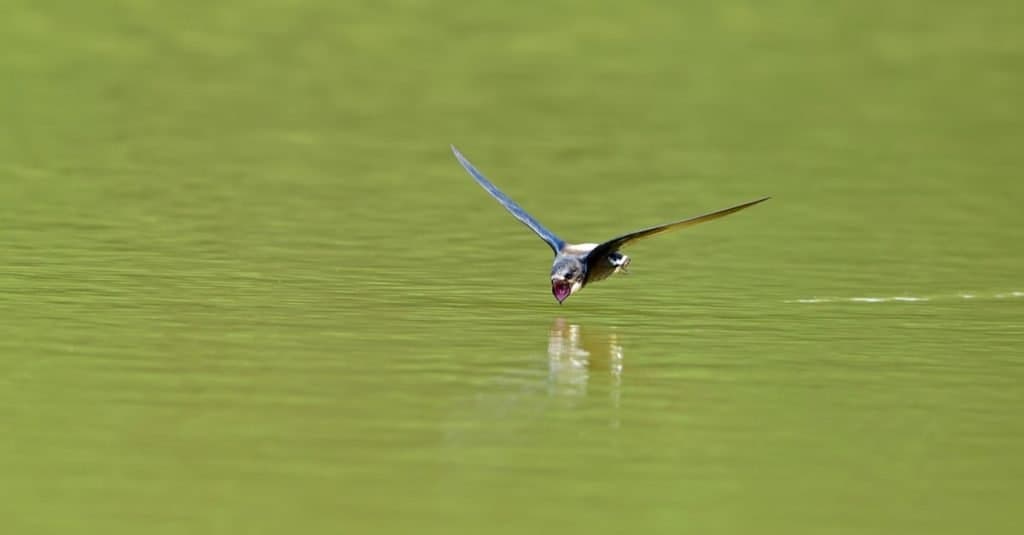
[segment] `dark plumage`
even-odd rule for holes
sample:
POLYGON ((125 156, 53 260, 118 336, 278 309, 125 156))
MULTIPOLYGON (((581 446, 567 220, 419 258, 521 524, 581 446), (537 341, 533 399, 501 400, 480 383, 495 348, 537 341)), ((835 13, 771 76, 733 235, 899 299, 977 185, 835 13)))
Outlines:
POLYGON ((770 197, 765 197, 699 216, 639 230, 599 243, 571 244, 567 243, 545 227, 480 173, 453 145, 452 151, 460 163, 480 185, 502 204, 510 213, 544 240, 555 254, 551 272, 552 292, 559 304, 589 283, 601 280, 617 272, 625 272, 631 260, 618 249, 636 241, 665 232, 693 225, 728 215, 762 202, 770 197))

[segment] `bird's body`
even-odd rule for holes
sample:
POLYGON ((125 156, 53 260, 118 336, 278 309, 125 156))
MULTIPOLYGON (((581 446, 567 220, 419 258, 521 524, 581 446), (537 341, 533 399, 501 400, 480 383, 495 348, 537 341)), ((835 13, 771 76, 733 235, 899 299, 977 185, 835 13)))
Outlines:
POLYGON ((567 243, 550 231, 513 201, 478 171, 453 145, 452 151, 460 163, 481 186, 504 206, 510 213, 544 240, 555 254, 551 272, 552 292, 559 304, 590 283, 602 280, 616 273, 625 273, 631 259, 621 252, 621 248, 635 241, 667 231, 722 217, 767 200, 767 197, 696 217, 635 231, 604 242, 575 244, 567 243))

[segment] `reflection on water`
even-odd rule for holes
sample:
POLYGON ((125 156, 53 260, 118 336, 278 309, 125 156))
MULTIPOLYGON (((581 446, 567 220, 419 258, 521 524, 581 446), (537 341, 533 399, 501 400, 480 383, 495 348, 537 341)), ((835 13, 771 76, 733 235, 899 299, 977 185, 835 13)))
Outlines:
POLYGON ((524 429, 536 429, 539 414, 555 414, 572 415, 573 419, 582 415, 598 414, 598 421, 606 419, 608 427, 620 428, 621 389, 624 358, 624 351, 620 334, 614 330, 571 323, 563 318, 555 318, 548 331, 548 371, 546 375, 523 374, 524 368, 533 369, 541 357, 533 352, 522 356, 522 361, 513 368, 503 368, 483 382, 469 404, 461 404, 449 415, 444 434, 444 443, 450 448, 466 448, 470 445, 493 440, 496 433, 509 432, 505 440, 514 441, 524 436, 524 429), (478 426, 469 422, 496 421, 506 424, 508 429, 492 430, 485 436, 480 436, 478 426))
POLYGON ((556 318, 550 330, 548 348, 549 386, 551 394, 568 398, 585 396, 592 375, 604 375, 609 381, 609 393, 613 409, 618 410, 621 392, 624 352, 618 332, 595 328, 585 328, 578 324, 571 323, 563 318, 556 318))

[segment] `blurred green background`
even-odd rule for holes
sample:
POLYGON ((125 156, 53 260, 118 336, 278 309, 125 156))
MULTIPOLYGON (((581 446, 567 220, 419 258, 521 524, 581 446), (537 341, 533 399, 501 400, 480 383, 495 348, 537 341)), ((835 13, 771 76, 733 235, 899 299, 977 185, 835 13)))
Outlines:
POLYGON ((1018 2, 604 1, 497 2, 266 0, 207 2, 6 0, 0 18, 0 508, 4 533, 279 533, 289 530, 349 533, 1008 533, 1021 523, 1024 435, 1024 248, 1021 244, 1024 152, 1024 18, 1018 2), (737 215, 632 247, 632 274, 589 287, 559 308, 548 290, 549 250, 474 184, 450 155, 450 142, 549 227, 572 241, 591 241, 770 194, 774 200, 737 215))

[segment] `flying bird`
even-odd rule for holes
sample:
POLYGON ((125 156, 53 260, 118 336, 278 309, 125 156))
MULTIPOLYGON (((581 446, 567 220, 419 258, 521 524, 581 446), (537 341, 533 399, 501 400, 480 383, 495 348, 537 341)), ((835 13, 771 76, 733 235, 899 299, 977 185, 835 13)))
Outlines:
POLYGON ((634 231, 600 243, 570 244, 557 236, 494 185, 452 145, 451 149, 459 162, 479 184, 517 219, 529 228, 548 244, 555 256, 551 271, 551 286, 553 296, 560 304, 588 284, 605 279, 615 273, 625 273, 631 260, 629 256, 622 253, 620 249, 636 241, 669 231, 686 227, 725 216, 770 199, 765 197, 699 216, 634 231))

